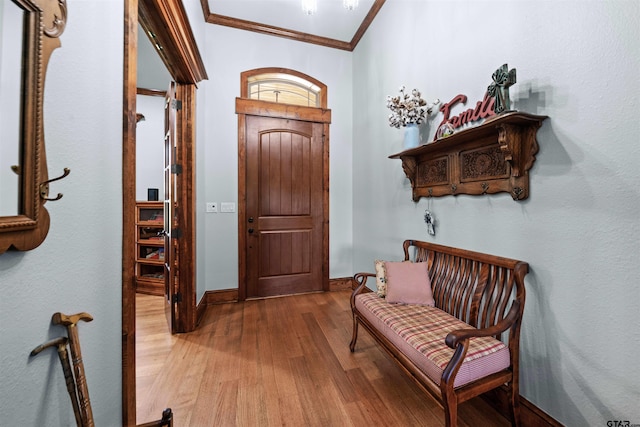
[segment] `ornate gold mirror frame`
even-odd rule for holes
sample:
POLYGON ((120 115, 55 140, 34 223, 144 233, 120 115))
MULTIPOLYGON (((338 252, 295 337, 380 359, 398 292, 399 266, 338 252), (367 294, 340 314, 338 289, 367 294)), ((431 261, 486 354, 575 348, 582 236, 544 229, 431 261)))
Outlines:
MULTIPOLYGON (((0 6, 3 12, 0 17, 5 17, 10 9, 23 16, 21 28, 16 29, 17 34, 0 34, 0 41, 12 38, 22 40, 21 45, 11 49, 2 49, 3 55, 9 53, 21 58, 19 81, 19 101, 17 107, 8 100, 2 99, 0 105, 4 108, 19 110, 18 119, 19 123, 15 124, 17 137, 15 151, 17 164, 6 165, 0 162, 1 167, 10 169, 18 178, 2 180, 11 182, 15 181, 16 185, 0 186, 0 204, 10 207, 0 215, 0 255, 8 250, 24 251, 34 249, 44 241, 49 230, 50 218, 44 206, 47 200, 57 200, 63 196, 59 194, 54 198, 49 198, 49 183, 58 179, 49 180, 48 175, 44 137, 43 114, 43 99, 46 70, 52 51, 60 46, 59 36, 63 33, 66 23, 67 13, 66 0, 0 0, 0 6), (21 54, 16 54, 20 48, 21 54)), ((12 141, 2 140, 0 144, 12 144, 12 141)), ((61 178, 70 172, 66 168, 61 178)), ((11 174, 0 176, 11 177, 11 174)), ((15 20, 19 26, 19 20, 15 20)))

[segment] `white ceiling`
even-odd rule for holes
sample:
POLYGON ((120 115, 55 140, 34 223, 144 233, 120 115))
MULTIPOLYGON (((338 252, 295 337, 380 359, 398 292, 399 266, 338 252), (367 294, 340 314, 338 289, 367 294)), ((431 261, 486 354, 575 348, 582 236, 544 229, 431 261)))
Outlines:
MULTIPOLYGON (((374 0, 360 0, 357 8, 351 11, 344 8, 341 0, 317 0, 317 12, 313 15, 306 15, 303 11, 301 6, 302 0, 208 0, 210 13, 314 35, 350 43, 374 3, 374 0)), ((166 90, 171 77, 141 27, 139 27, 138 62, 138 87, 150 89, 166 90)))
POLYGON ((343 41, 350 42, 372 6, 375 0, 360 0, 357 8, 352 11, 345 9, 341 0, 317 0, 317 12, 313 15, 306 15, 301 9, 302 0, 208 0, 211 13, 268 25, 343 41))

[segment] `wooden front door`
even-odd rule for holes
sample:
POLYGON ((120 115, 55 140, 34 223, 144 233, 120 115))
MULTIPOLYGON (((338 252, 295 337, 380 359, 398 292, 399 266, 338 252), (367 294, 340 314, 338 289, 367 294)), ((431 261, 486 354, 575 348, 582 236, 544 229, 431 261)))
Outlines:
POLYGON ((246 239, 247 271, 246 298, 261 297, 323 290, 323 128, 323 124, 282 118, 247 116, 246 121, 247 155, 246 162, 246 239))

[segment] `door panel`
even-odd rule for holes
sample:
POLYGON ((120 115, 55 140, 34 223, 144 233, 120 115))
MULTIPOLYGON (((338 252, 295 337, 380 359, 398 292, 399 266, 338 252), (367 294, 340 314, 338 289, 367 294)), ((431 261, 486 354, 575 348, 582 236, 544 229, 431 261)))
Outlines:
POLYGON ((311 243, 312 237, 309 230, 303 230, 292 232, 274 232, 262 231, 260 234, 260 246, 263 250, 260 253, 260 264, 261 278, 272 276, 276 276, 296 274, 310 274, 311 271, 309 259, 309 255, 312 251, 311 243))
POLYGON ((322 290, 323 212, 323 124, 275 118, 248 116, 246 121, 247 155, 247 207, 246 211, 247 231, 247 297, 260 297, 322 290))
POLYGON ((178 228, 176 210, 177 195, 174 168, 176 161, 177 132, 176 107, 176 94, 175 83, 171 81, 165 101, 165 136, 164 193, 164 246, 165 312, 171 333, 178 332, 176 326, 177 320, 176 307, 177 283, 177 251, 178 247, 175 232, 178 228))

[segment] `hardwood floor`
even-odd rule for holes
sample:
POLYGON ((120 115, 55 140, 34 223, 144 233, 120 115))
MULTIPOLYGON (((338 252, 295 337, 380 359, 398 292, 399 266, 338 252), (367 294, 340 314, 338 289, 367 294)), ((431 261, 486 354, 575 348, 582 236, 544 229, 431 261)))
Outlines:
MULTIPOLYGON (((164 315, 162 297, 137 294, 137 423, 159 419, 163 409, 170 406, 174 413, 174 426, 242 426, 443 426, 444 422, 442 410, 432 398, 405 376, 364 330, 360 332, 355 354, 349 351, 352 326, 349 303, 350 291, 341 291, 300 295, 209 306, 202 322, 193 333, 170 336, 164 315)), ((473 427, 510 425, 508 421, 482 400, 477 398, 459 406, 459 425, 473 427)))

